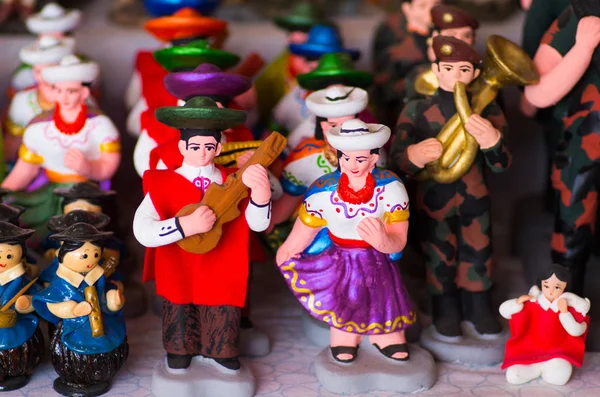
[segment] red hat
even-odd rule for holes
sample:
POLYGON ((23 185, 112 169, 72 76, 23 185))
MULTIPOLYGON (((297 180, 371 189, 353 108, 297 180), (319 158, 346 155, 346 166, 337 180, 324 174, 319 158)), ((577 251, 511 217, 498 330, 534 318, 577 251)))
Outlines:
POLYGON ((145 24, 145 29, 151 34, 159 40, 166 42, 187 38, 198 37, 211 37, 216 36, 224 32, 227 27, 227 22, 216 18, 207 17, 203 16, 192 8, 188 7, 181 9, 170 16, 156 18, 149 21, 145 24))

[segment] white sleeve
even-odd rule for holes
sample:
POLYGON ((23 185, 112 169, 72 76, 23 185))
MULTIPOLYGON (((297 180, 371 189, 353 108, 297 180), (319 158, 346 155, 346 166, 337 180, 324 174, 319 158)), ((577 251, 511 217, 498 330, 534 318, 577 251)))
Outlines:
POLYGON ((161 221, 159 216, 148 193, 144 199, 136 211, 133 223, 133 229, 136 239, 143 245, 147 247, 158 247, 174 243, 184 238, 183 232, 177 218, 172 218, 161 221))
POLYGON ((93 135, 95 140, 98 145, 101 145, 114 142, 120 142, 120 134, 116 126, 111 119, 104 115, 96 116, 99 124, 96 130, 93 135))
POLYGON ((510 299, 501 304, 499 311, 502 317, 506 318, 507 319, 511 319, 512 315, 518 313, 523 310, 524 305, 522 304, 517 303, 517 299, 510 299))
POLYGON ((43 123, 36 123, 28 126, 24 131, 22 144, 31 152, 38 155, 40 154, 40 145, 48 144, 41 133, 40 135, 41 130, 39 125, 43 123))
POLYGON ((149 136, 146 130, 143 130, 138 139, 135 147, 133 155, 134 167, 138 175, 142 177, 145 171, 150 168, 149 160, 150 162, 150 153, 157 145, 156 141, 149 136))
POLYGON ((291 150, 295 148, 304 140, 310 138, 314 136, 315 125, 316 121, 314 116, 308 119, 304 120, 300 125, 290 132, 287 138, 287 147, 291 150))
POLYGON ((250 229, 256 232, 261 232, 267 229, 270 223, 271 213, 271 201, 264 205, 260 206, 256 204, 251 199, 246 208, 245 213, 246 220, 250 229))
POLYGON ((126 125, 127 130, 129 134, 135 137, 139 136, 141 129, 141 114, 149 108, 145 99, 141 97, 135 105, 131 110, 127 118, 126 125))
POLYGON ((134 106, 141 96, 141 80, 140 73, 136 70, 132 76, 125 93, 125 104, 127 109, 131 109, 134 106))
POLYGON ((587 324, 584 322, 578 323, 570 312, 565 313, 559 313, 559 319, 564 329, 572 336, 577 337, 583 335, 587 328, 587 324))
POLYGON ((25 109, 22 107, 27 106, 21 99, 27 93, 17 93, 10 102, 7 115, 8 120, 15 125, 19 127, 25 128, 28 122, 24 120, 23 114, 25 109))

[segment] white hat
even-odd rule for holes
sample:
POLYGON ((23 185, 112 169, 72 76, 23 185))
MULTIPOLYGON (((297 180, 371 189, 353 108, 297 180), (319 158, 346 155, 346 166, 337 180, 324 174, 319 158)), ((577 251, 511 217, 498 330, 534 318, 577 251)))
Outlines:
POLYGON ((31 15, 26 21, 27 30, 35 34, 39 34, 59 32, 63 33, 71 31, 79 24, 81 17, 81 12, 78 10, 66 10, 57 3, 51 2, 44 6, 39 13, 31 15))
POLYGON ((75 39, 67 37, 59 40, 50 36, 44 36, 33 43, 22 48, 19 53, 20 60, 25 63, 30 65, 51 64, 58 64, 62 58, 75 52, 75 39))
POLYGON ((334 86, 329 88, 313 92, 306 99, 307 108, 316 116, 326 118, 332 118, 355 115, 360 113, 367 107, 369 98, 367 92, 361 88, 344 86, 334 86))
POLYGON ((91 83, 97 79, 99 72, 99 65, 90 61, 83 61, 75 55, 68 55, 61 59, 59 65, 49 67, 42 70, 42 76, 45 81, 51 84, 69 81, 79 81, 85 83, 91 83))
POLYGON ((377 149, 383 147, 390 137, 391 133, 390 129, 384 125, 380 124, 367 124, 358 119, 353 119, 344 122, 342 125, 332 128, 326 132, 326 137, 329 144, 334 148, 341 151, 352 151, 377 149))

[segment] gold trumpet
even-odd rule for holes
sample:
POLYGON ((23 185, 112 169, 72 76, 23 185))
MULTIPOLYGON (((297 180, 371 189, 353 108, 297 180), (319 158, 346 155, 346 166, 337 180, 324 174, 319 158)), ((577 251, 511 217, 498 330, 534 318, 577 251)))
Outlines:
POLYGON ((424 180, 430 178, 439 183, 447 184, 452 183, 464 176, 471 167, 477 155, 479 147, 475 139, 465 130, 464 126, 472 114, 481 114, 484 110, 496 97, 500 89, 506 85, 525 85, 536 84, 539 80, 539 75, 531 58, 517 45, 509 40, 497 35, 491 35, 486 42, 486 59, 484 68, 478 79, 471 84, 469 88, 473 95, 472 109, 468 101, 466 86, 458 81, 454 88, 454 100, 458 112, 444 126, 437 137, 443 147, 443 153, 439 159, 426 165, 425 169, 418 175, 419 180, 424 180))
POLYGON ((431 69, 430 67, 429 69, 419 74, 415 80, 415 91, 421 95, 428 97, 433 96, 439 87, 439 83, 437 77, 431 69))

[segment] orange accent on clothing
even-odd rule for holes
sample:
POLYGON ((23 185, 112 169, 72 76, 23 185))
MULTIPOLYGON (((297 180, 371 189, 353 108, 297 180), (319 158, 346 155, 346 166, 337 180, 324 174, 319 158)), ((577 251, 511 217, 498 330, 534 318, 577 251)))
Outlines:
POLYGON ((85 182, 89 179, 75 174, 64 174, 60 173, 47 169, 45 169, 46 174, 50 182, 59 183, 74 183, 85 182))

